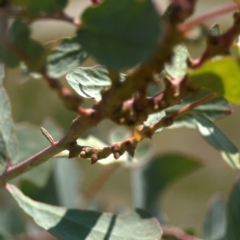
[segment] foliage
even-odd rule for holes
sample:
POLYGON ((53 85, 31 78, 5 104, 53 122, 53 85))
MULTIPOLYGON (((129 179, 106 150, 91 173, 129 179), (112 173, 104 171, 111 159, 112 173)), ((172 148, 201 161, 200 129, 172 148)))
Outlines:
MULTIPOLYGON (((188 46, 193 28, 202 24, 208 19, 240 8, 236 2, 188 22, 182 23, 194 13, 195 1, 171 1, 165 13, 161 13, 152 0, 102 0, 92 0, 92 5, 87 8, 77 20, 65 13, 69 0, 45 0, 41 1, 15 0, 0 1, 0 161, 1 165, 0 186, 3 190, 1 194, 0 239, 36 239, 29 227, 34 225, 38 239, 56 238, 70 240, 74 239, 103 240, 153 240, 158 239, 199 240, 199 238, 176 227, 169 227, 170 222, 163 208, 162 198, 169 185, 203 167, 202 161, 196 157, 181 153, 155 151, 147 140, 165 129, 185 127, 197 130, 206 142, 217 150, 233 172, 240 169, 239 152, 234 143, 213 122, 234 113, 232 104, 240 104, 239 65, 239 42, 234 42, 240 33, 240 14, 235 12, 233 25, 223 35, 217 23, 208 30, 204 25, 202 33, 206 41, 206 48, 199 58, 193 60, 188 50, 188 46), (36 125, 28 123, 13 123, 10 100, 5 89, 5 68, 17 68, 21 64, 31 76, 37 76, 45 80, 51 89, 57 93, 67 109, 78 115, 72 122, 66 134, 53 120, 48 118, 41 123, 41 133, 36 125), (131 174, 133 200, 131 212, 119 208, 112 213, 96 196, 113 172, 120 168, 131 174), (63 21, 75 27, 74 35, 60 38, 44 45, 32 37, 31 23, 41 19, 63 21), (83 190, 84 170, 81 165, 85 159, 102 167, 102 172, 97 178, 91 173, 94 180, 88 189, 83 190), (91 129, 106 119, 127 128, 104 129, 104 136, 98 137, 91 129), (85 67, 81 66, 90 57, 100 65, 85 67), (59 78, 66 75, 67 84, 63 83, 59 78), (26 218, 24 214, 30 215, 31 219, 26 218), (8 182, 14 179, 14 184, 8 182)), ((227 204, 221 197, 215 195, 211 201, 203 225, 202 237, 206 240, 240 240, 240 182, 237 178, 227 204)))

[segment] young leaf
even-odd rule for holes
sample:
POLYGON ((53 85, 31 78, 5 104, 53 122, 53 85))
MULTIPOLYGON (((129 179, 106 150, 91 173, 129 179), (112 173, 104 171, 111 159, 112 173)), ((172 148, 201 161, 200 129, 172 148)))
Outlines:
POLYGON ((208 118, 203 115, 196 113, 193 114, 196 120, 194 121, 199 132, 206 141, 218 150, 219 150, 221 154, 224 159, 232 168, 239 169, 240 167, 238 150, 234 144, 215 126, 213 122, 211 122, 208 118))
MULTIPOLYGON (((142 205, 138 206, 146 209, 156 216, 161 220, 163 220, 162 214, 159 213, 160 207, 158 203, 158 200, 162 193, 165 188, 171 183, 179 178, 184 176, 197 169, 201 166, 200 162, 196 161, 192 158, 181 155, 169 154, 165 154, 167 155, 157 156, 151 160, 148 164, 144 166, 142 170, 140 169, 134 171, 140 171, 141 174, 139 180, 141 179, 142 185, 139 189, 140 190, 139 194, 135 193, 136 198, 141 199, 142 197, 142 205)), ((139 183, 135 181, 135 183, 139 183)))
POLYGON ((9 99, 7 94, 3 86, 4 71, 4 67, 2 63, 0 61, 0 163, 4 164, 5 165, 8 158, 11 159, 12 163, 16 162, 16 158, 18 150, 18 146, 16 137, 15 128, 11 115, 11 108, 9 99))
POLYGON ((225 237, 227 223, 226 214, 226 205, 222 198, 218 196, 215 196, 215 197, 211 199, 210 205, 207 213, 205 217, 203 229, 203 234, 204 240, 223 240, 224 235, 225 237))
POLYGON ((205 88, 210 89, 215 92, 224 97, 231 102, 236 104, 240 102, 240 91, 239 78, 240 72, 239 61, 233 58, 229 57, 219 57, 208 61, 198 68, 194 70, 188 70, 188 78, 191 83, 196 86, 205 88))
POLYGON ((123 215, 114 215, 114 214, 80 210, 69 209, 49 205, 34 201, 29 198, 13 185, 8 184, 7 189, 11 195, 22 209, 35 220, 37 224, 54 235, 62 239, 71 240, 83 239, 96 240, 94 239, 101 240, 107 239, 116 240, 122 239, 141 240, 146 240, 161 239, 162 231, 158 222, 148 213, 142 210, 137 210, 129 214, 123 215))
POLYGON ((185 45, 184 44, 180 44, 174 47, 174 55, 171 64, 165 64, 165 69, 167 74, 171 76, 172 78, 177 79, 181 79, 186 75, 187 65, 187 61, 189 54, 187 49, 185 45))
POLYGON ((160 17, 152 1, 146 1, 124 0, 119 1, 111 0, 105 0, 101 5, 88 8, 82 15, 82 22, 83 26, 78 30, 77 35, 80 43, 86 51, 102 64, 112 69, 121 69, 133 67, 136 64, 149 58, 156 48, 158 40, 160 36, 160 17))
POLYGON ((228 220, 226 236, 225 236, 224 240, 239 240, 240 238, 240 203, 239 205, 240 199, 240 179, 238 179, 238 180, 235 184, 230 197, 228 204, 228 220))
MULTIPOLYGON (((232 108, 228 101, 222 97, 217 97, 206 103, 199 106, 194 109, 194 112, 201 114, 202 114, 208 118, 212 121, 214 121, 220 118, 222 118, 232 113, 232 108)), ((172 114, 172 113, 177 111, 187 105, 193 102, 206 96, 212 92, 206 89, 202 89, 198 94, 197 96, 194 96, 190 94, 183 98, 183 100, 181 104, 175 105, 166 109, 166 111, 165 109, 166 115, 172 114)), ((193 121, 194 117, 190 114, 188 114, 176 119, 171 127, 172 128, 181 127, 196 128, 196 126, 193 121)))
POLYGON ((81 46, 78 42, 76 37, 71 37, 73 38, 68 38, 62 39, 61 43, 53 49, 47 58, 47 71, 49 75, 50 76, 54 78, 58 78, 66 74, 71 70, 80 65, 85 61, 88 56, 86 52, 82 50, 81 46))

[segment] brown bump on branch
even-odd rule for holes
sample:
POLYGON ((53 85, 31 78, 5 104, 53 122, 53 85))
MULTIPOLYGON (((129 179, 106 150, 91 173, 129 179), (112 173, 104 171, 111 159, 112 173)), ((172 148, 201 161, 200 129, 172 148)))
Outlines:
POLYGON ((126 141, 125 142, 125 146, 126 150, 132 158, 133 157, 134 157, 135 150, 135 146, 133 144, 132 140, 128 140, 126 141))
POLYGON ((99 154, 95 153, 91 156, 91 164, 95 164, 98 160, 98 155, 99 154))

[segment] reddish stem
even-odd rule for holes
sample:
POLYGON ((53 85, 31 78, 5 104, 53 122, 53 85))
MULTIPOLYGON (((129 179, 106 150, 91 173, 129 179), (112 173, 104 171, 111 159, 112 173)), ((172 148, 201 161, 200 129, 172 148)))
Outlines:
POLYGON ((233 11, 238 9, 240 6, 240 4, 234 3, 230 3, 208 12, 188 22, 184 23, 178 25, 178 29, 183 32, 184 32, 188 31, 197 26, 202 24, 207 21, 216 17, 233 11))

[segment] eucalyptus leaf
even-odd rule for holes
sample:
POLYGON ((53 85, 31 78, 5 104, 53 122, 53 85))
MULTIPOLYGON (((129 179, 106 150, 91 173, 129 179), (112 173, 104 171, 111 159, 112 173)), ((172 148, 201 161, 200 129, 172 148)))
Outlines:
MULTIPOLYGON (((150 114, 147 119, 144 123, 144 125, 149 126, 153 125, 160 121, 162 118, 166 116, 166 115, 165 111, 161 111, 153 114, 150 114)), ((155 131, 155 132, 159 132, 164 128, 160 128, 155 131)))
POLYGON ((132 67, 142 61, 147 60, 156 48, 158 40, 160 36, 160 29, 161 19, 156 8, 151 0, 147 1, 123 0, 119 1, 111 0, 106 0, 97 6, 92 6, 86 9, 82 16, 82 27, 77 32, 77 36, 80 43, 86 51, 102 64, 112 69, 123 69, 132 67))
MULTIPOLYGON (((194 108, 194 112, 201 114, 202 114, 212 121, 222 118, 232 113, 232 107, 227 100, 222 97, 217 97, 201 105, 194 108)), ((202 89, 196 96, 189 94, 185 97, 183 99, 181 104, 174 105, 170 107, 165 110, 167 116, 168 115, 169 115, 177 111, 178 111, 187 105, 204 97, 213 92, 211 91, 206 89, 202 89)), ((192 128, 196 128, 196 126, 193 121, 194 121, 194 117, 190 114, 187 114, 183 116, 176 119, 173 124, 170 128, 185 127, 192 128)))
POLYGON ((48 56, 47 59, 47 71, 49 75, 50 76, 54 78, 58 78, 66 74, 71 70, 79 66, 85 61, 88 56, 88 54, 84 51, 83 51, 81 46, 77 40, 75 36, 71 38, 65 38, 61 40, 60 44, 55 47, 48 56))
POLYGON ((116 215, 109 213, 105 213, 83 210, 68 209, 63 207, 57 207, 34 201, 26 196, 18 189, 13 185, 7 184, 7 190, 25 212, 32 217, 37 224, 54 235, 62 239, 69 240, 89 239, 90 240, 103 240, 107 239, 112 240, 119 240, 123 239, 136 240, 146 240, 161 239, 162 234, 162 230, 157 220, 148 213, 142 210, 137 210, 129 214, 121 215, 116 215))
POLYGON ((228 212, 227 231, 224 240, 239 240, 240 238, 240 229, 239 225, 240 221, 240 203, 239 205, 240 199, 240 179, 238 179, 234 185, 228 204, 228 212))
POLYGON ((144 205, 140 207, 148 210, 160 219, 160 221, 165 221, 164 214, 160 211, 160 207, 158 203, 158 200, 167 186, 174 181, 175 181, 200 168, 202 165, 199 161, 194 158, 187 156, 175 154, 167 154, 163 155, 156 156, 143 168, 142 173, 143 181, 142 189, 144 189, 144 193, 143 196, 138 196, 138 198, 142 197, 144 205))
POLYGON ((165 64, 165 69, 166 73, 172 77, 174 79, 181 79, 186 75, 187 67, 187 60, 189 56, 188 50, 184 44, 180 44, 176 46, 175 46, 173 50, 174 53, 173 58, 171 64, 165 64))
POLYGON ((6 165, 7 159, 11 160, 12 164, 16 162, 16 157, 18 153, 18 145, 16 137, 15 128, 12 118, 11 113, 11 108, 9 99, 7 94, 3 86, 3 80, 5 75, 4 72, 4 67, 2 63, 0 61, 0 162, 4 165, 6 165))
POLYGON ((196 69, 192 70, 188 70, 188 76, 189 82, 195 86, 210 89, 215 92, 224 97, 229 101, 236 104, 240 102, 240 87, 239 82, 240 68, 239 64, 240 64, 239 60, 229 57, 217 57, 219 58, 214 58, 205 62, 203 65, 196 69))
POLYGON ((206 141, 218 150, 221 154, 223 158, 232 168, 239 169, 240 167, 239 158, 239 154, 238 150, 234 144, 216 127, 216 125, 203 115, 196 113, 193 114, 193 115, 195 119, 195 123, 197 128, 199 132, 206 141))
POLYGON ((224 235, 225 236, 227 224, 227 214, 226 205, 222 198, 218 196, 213 196, 215 197, 211 199, 209 208, 206 214, 203 227, 203 234, 204 240, 223 240, 224 235))

